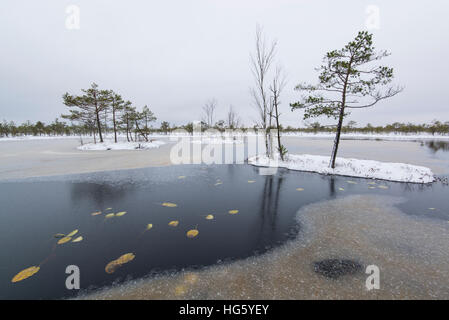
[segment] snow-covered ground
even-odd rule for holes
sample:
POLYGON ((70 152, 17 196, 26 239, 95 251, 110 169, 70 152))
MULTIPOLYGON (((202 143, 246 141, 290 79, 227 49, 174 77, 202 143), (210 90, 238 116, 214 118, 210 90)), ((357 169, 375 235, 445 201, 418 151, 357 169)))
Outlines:
MULTIPOLYGON (((77 136, 68 136, 62 135, 60 136, 25 136, 5 137, 0 137, 0 142, 19 141, 42 140, 47 140, 66 139, 78 139, 81 137, 77 136)), ((82 137, 84 138, 88 137, 86 136, 87 137, 82 137)))
POLYGON ((109 150, 144 150, 158 148, 166 143, 162 141, 140 142, 122 142, 114 143, 114 141, 108 141, 103 143, 89 143, 78 147, 77 149, 87 151, 85 150, 91 151, 96 150, 94 151, 109 150))
POLYGON ((256 156, 248 159, 248 163, 256 166, 267 167, 281 167, 293 170, 313 172, 324 174, 329 174, 386 180, 402 182, 423 183, 429 183, 435 181, 435 177, 433 173, 429 168, 401 163, 392 163, 369 160, 348 159, 344 158, 337 158, 335 169, 328 168, 330 157, 304 154, 300 155, 288 154, 286 161, 276 160, 272 160, 265 156, 256 156))

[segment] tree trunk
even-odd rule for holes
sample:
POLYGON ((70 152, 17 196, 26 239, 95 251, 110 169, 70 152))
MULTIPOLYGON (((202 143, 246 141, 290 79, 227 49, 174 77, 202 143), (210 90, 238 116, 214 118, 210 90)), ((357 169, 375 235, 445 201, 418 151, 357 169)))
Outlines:
POLYGON ((117 135, 116 122, 115 113, 115 109, 114 106, 112 110, 113 112, 113 122, 114 138, 116 144, 117 142, 117 135))
POLYGON ((340 110, 339 120, 337 128, 337 130, 334 142, 333 150, 332 151, 330 165, 329 165, 333 170, 335 167, 335 162, 338 150, 338 149, 342 127, 344 115, 344 108, 343 106, 340 110))
POLYGON ((274 103, 276 116, 275 116, 277 131, 278 149, 280 156, 281 160, 284 161, 284 159, 283 150, 281 150, 281 146, 280 129, 279 118, 277 98, 275 94, 274 99, 274 103))
POLYGON ((346 103, 346 91, 353 58, 351 57, 350 61, 349 62, 348 68, 345 79, 344 84, 342 95, 342 99, 339 117, 339 120, 333 148, 331 156, 331 160, 329 165, 333 170, 335 167, 335 162, 338 150, 338 149, 340 138, 341 131, 343 122, 345 105, 346 103))
POLYGON ((96 94, 94 94, 95 108, 96 120, 99 133, 100 141, 102 143, 103 143, 103 139, 101 129, 100 115, 99 114, 100 112, 98 108, 98 102, 96 94))
POLYGON ((127 141, 130 142, 129 133, 129 121, 127 116, 126 119, 126 129, 127 141))
POLYGON ((269 157, 269 150, 268 135, 267 129, 265 129, 264 136, 265 142, 266 152, 266 156, 269 157))
POLYGON ((139 127, 138 124, 138 123, 139 122, 135 121, 136 128, 136 132, 140 132, 138 133, 143 136, 146 142, 148 142, 148 138, 139 127))
POLYGON ((101 124, 98 110, 96 113, 96 116, 97 124, 100 140, 100 142, 103 143, 103 140, 101 128, 101 124))

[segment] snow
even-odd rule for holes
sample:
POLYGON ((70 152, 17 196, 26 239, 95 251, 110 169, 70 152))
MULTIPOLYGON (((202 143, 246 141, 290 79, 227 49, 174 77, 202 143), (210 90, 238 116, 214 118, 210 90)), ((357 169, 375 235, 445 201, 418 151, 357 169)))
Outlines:
MULTIPOLYGON (((24 136, 4 137, 0 137, 0 142, 19 141, 41 140, 49 140, 68 139, 80 139, 80 136, 74 136, 76 135, 69 136, 63 135, 65 136, 60 135, 62 136, 24 136)), ((84 135, 83 138, 85 138, 84 135)))
POLYGON ((289 154, 284 161, 269 158, 265 156, 256 156, 248 159, 248 163, 256 166, 267 167, 281 167, 293 170, 312 172, 327 174, 348 176, 364 178, 378 179, 401 182, 422 183, 429 183, 435 181, 435 177, 433 173, 429 168, 402 163, 394 163, 382 162, 371 160, 364 160, 340 158, 336 159, 335 169, 328 168, 330 157, 304 154, 299 155, 289 154))
POLYGON ((118 150, 145 150, 154 148, 158 148, 166 143, 161 141, 141 142, 121 142, 115 143, 112 141, 108 142, 94 144, 94 143, 85 144, 76 148, 84 151, 89 150, 87 151, 118 150))

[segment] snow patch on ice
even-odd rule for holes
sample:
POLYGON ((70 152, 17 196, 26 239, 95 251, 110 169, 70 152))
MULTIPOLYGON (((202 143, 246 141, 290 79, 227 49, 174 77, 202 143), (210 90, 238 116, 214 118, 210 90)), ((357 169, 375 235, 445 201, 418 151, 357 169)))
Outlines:
POLYGON ((120 142, 116 143, 112 142, 96 143, 97 144, 92 143, 81 145, 77 149, 85 151, 92 151, 115 150, 144 150, 156 148, 159 148, 160 146, 165 144, 165 142, 155 140, 157 141, 145 142, 120 142))
POLYGON ((269 159, 267 156, 256 156, 248 158, 248 163, 255 166, 268 167, 280 167, 292 170, 315 172, 323 174, 328 174, 367 178, 387 180, 392 181, 418 183, 429 183, 435 181, 435 177, 430 168, 402 163, 396 163, 382 162, 371 160, 366 160, 339 158, 336 159, 335 169, 329 168, 330 157, 304 154, 299 155, 289 154, 285 161, 269 159))

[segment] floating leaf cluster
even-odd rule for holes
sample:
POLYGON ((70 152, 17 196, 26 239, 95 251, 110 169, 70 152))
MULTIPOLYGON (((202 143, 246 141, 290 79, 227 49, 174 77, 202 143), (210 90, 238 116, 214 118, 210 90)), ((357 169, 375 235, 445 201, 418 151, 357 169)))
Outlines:
POLYGON ((83 238, 82 236, 76 237, 78 238, 72 240, 73 236, 78 233, 78 231, 80 230, 76 229, 66 235, 59 233, 54 235, 55 238, 59 238, 59 240, 57 242, 58 245, 60 245, 71 241, 74 242, 79 242, 83 240, 83 238))

